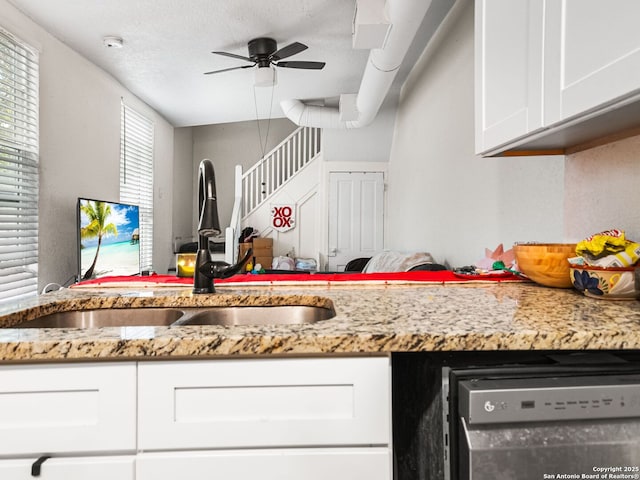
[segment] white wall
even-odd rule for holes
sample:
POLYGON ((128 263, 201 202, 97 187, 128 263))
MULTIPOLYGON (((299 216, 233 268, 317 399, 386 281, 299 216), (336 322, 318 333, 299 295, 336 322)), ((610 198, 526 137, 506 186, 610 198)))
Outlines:
POLYGON ((40 50, 40 191, 39 214, 39 288, 50 282, 65 283, 77 272, 76 232, 76 201, 79 196, 117 201, 119 197, 120 111, 121 98, 129 105, 153 120, 155 131, 154 160, 154 268, 160 272, 166 271, 172 256, 171 244, 173 193, 173 127, 154 111, 135 97, 113 78, 59 41, 18 11, 4 0, 0 0, 0 25, 40 50))
POLYGON ((193 129, 190 127, 174 128, 174 163, 173 167, 174 171, 173 194, 173 240, 177 237, 181 239, 178 243, 184 243, 195 237, 192 214, 195 196, 194 191, 195 187, 193 179, 193 129))
POLYGON ((353 129, 323 129, 322 150, 325 161, 332 162, 388 162, 390 154, 399 95, 398 91, 390 91, 377 116, 369 126, 353 129))
POLYGON ((578 241, 594 233, 613 228, 625 229, 627 239, 640 241, 640 187, 640 135, 567 156, 565 179, 565 235, 569 240, 578 241))
MULTIPOLYGON (((228 123, 193 127, 193 151, 192 178, 193 185, 197 185, 199 162, 207 157, 213 161, 216 178, 219 218, 222 229, 229 226, 233 207, 235 166, 240 164, 245 172, 262 157, 262 147, 265 155, 298 127, 287 119, 272 119, 269 126, 265 120, 260 121, 260 133, 258 129, 258 122, 254 121, 228 123)), ((197 189, 193 196, 193 233, 197 231, 197 189)))
POLYGON ((391 249, 429 251, 437 261, 455 267, 474 263, 483 257, 485 247, 494 248, 501 242, 508 248, 516 241, 563 241, 563 213, 564 157, 538 157, 483 159, 474 154, 474 42, 473 2, 463 2, 443 26, 443 31, 425 51, 403 87, 397 116, 388 177, 388 213, 386 225, 387 247, 391 249))

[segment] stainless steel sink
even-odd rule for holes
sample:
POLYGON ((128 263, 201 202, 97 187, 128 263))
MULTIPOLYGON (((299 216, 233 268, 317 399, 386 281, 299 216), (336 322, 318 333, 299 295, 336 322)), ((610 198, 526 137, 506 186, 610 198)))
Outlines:
POLYGON ((335 317, 335 309, 329 308, 297 305, 299 306, 263 306, 255 307, 249 306, 227 307, 216 307, 192 312, 176 322, 173 326, 200 325, 221 325, 225 326, 236 325, 259 325, 300 324, 313 323, 335 317))
POLYGON ((151 326, 170 326, 174 327, 194 325, 258 325, 307 324, 331 318, 336 315, 333 307, 323 307, 293 305, 289 306, 237 306, 190 308, 134 308, 83 310, 60 312, 47 315, 10 327, 14 328, 78 328, 82 329, 106 327, 151 326))
POLYGON ((89 328, 135 326, 167 326, 184 316, 184 310, 169 308, 128 308, 126 309, 113 309, 81 310, 53 313, 15 326, 12 328, 89 328))

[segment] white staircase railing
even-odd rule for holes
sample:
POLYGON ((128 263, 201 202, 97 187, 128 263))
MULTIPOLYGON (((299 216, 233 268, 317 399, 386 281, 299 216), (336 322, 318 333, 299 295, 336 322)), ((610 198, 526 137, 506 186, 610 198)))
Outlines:
POLYGON ((299 127, 290 135, 246 172, 242 175, 242 216, 245 217, 271 196, 294 175, 311 161, 321 151, 321 128, 299 127))
POLYGON ((241 230, 241 221, 240 212, 242 208, 242 166, 236 164, 235 168, 234 191, 234 205, 230 222, 230 226, 225 229, 225 262, 231 264, 235 264, 237 261, 239 237, 241 230))

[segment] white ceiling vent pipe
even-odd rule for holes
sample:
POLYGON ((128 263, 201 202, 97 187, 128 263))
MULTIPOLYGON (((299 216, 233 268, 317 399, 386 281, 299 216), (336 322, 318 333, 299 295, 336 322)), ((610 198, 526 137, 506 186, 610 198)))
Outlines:
POLYGON ((308 105, 297 99, 283 100, 280 105, 284 113, 289 119, 298 125, 320 128, 357 128, 365 126, 372 122, 376 116, 388 92, 400 66, 414 38, 431 3, 431 0, 387 0, 385 7, 387 14, 392 25, 384 48, 371 50, 357 97, 356 104, 359 115, 356 121, 341 121, 339 108, 308 105))

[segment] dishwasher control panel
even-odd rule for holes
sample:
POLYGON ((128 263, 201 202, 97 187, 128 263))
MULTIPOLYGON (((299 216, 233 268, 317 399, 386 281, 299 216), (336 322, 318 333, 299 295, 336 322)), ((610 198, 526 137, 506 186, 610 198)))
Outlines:
POLYGON ((640 374, 618 374, 612 375, 504 379, 480 379, 464 380, 459 383, 459 415, 464 418, 468 425, 523 422, 532 422, 608 418, 640 417, 640 374))

